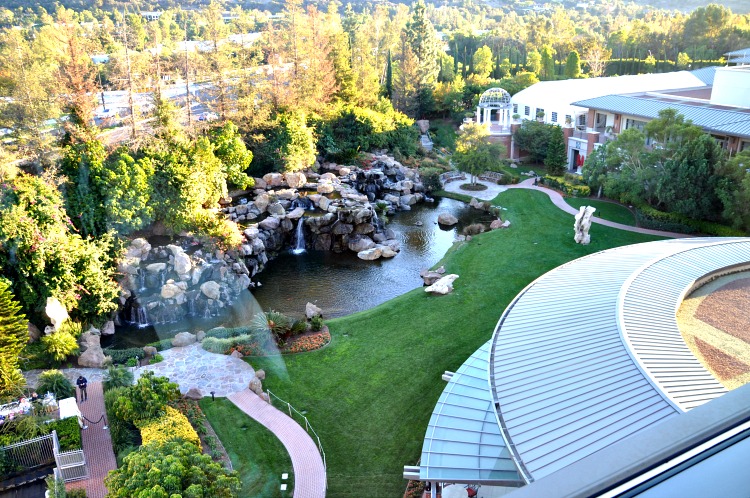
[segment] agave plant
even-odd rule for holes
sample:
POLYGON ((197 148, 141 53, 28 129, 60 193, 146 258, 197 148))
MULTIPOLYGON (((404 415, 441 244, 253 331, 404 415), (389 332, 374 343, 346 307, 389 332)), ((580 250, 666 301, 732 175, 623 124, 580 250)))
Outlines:
POLYGON ((103 380, 104 391, 117 387, 128 387, 132 385, 134 377, 132 371, 124 367, 111 365, 105 374, 103 380))
POLYGON ((254 334, 261 335, 271 333, 277 341, 290 333, 293 323, 291 319, 278 311, 270 310, 265 313, 261 312, 255 315, 251 322, 250 327, 254 334))

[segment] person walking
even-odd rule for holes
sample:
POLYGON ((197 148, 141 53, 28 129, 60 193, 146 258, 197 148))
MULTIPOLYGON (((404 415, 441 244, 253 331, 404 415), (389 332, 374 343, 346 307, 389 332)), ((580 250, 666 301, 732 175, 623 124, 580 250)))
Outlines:
POLYGON ((80 391, 80 401, 82 402, 87 400, 87 380, 83 375, 79 375, 78 380, 77 378, 76 384, 78 387, 80 391))

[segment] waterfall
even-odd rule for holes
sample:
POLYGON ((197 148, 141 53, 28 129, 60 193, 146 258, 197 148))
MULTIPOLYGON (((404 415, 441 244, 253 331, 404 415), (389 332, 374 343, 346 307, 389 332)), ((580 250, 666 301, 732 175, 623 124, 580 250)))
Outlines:
POLYGON ((130 317, 130 321, 134 324, 140 328, 145 327, 149 325, 149 321, 147 313, 146 308, 136 303, 134 303, 131 308, 130 317))
POLYGON ((301 254, 305 252, 304 223, 303 225, 304 217, 301 217, 298 222, 294 239, 292 253, 296 255, 301 254))
POLYGON ((141 268, 138 269, 137 278, 137 283, 138 291, 142 291, 146 289, 145 276, 145 271, 141 268))
POLYGON ((372 222, 377 232, 378 228, 379 230, 380 223, 379 218, 377 213, 377 209, 373 208, 372 212, 373 214, 372 218, 372 222))

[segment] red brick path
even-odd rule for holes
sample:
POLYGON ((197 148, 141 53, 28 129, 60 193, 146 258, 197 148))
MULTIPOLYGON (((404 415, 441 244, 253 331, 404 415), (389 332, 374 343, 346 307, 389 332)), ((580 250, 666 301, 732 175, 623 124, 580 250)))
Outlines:
MULTIPOLYGON (((104 421, 94 424, 87 422, 88 429, 82 431, 82 444, 88 468, 89 479, 73 482, 66 485, 66 489, 86 488, 87 498, 103 498, 108 494, 103 482, 109 471, 116 469, 116 460, 113 450, 109 430, 103 430, 104 421)), ((87 401, 78 403, 79 408, 84 416, 92 421, 97 421, 105 413, 102 382, 89 382, 87 390, 89 395, 87 401)))
POLYGON ((278 410, 260 398, 248 389, 229 395, 228 399, 244 412, 270 430, 280 440, 287 450, 291 458, 294 472, 294 498, 324 498, 326 489, 326 474, 322 459, 316 444, 304 428, 284 413, 278 410))

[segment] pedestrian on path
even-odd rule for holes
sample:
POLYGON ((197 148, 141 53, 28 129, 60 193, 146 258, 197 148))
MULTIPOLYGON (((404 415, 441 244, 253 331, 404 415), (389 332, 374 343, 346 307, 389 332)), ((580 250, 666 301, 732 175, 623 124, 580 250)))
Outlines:
POLYGON ((79 375, 78 380, 77 378, 76 384, 78 387, 80 391, 80 401, 83 402, 87 400, 87 380, 83 375, 79 375))

